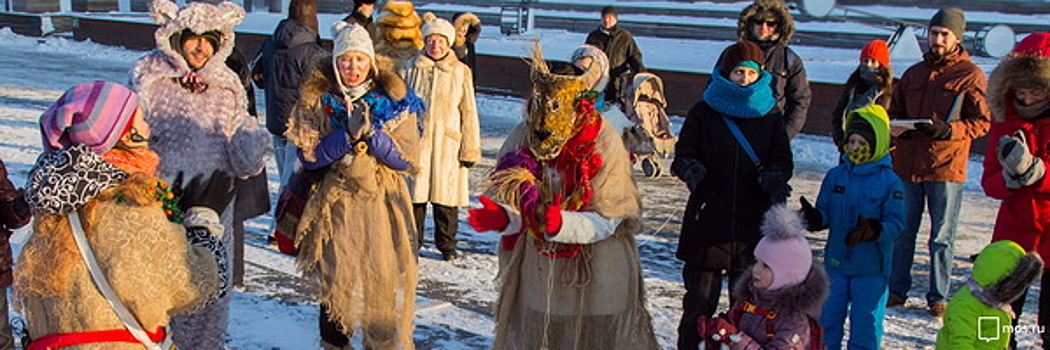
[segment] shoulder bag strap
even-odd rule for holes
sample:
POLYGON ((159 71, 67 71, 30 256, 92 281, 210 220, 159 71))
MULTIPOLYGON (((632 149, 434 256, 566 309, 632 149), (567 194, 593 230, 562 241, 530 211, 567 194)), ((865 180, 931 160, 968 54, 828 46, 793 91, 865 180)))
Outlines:
POLYGON ((143 329, 134 316, 125 306, 121 301, 104 275, 90 246, 85 235, 78 212, 74 210, 69 215, 70 223, 73 229, 74 237, 82 257, 85 262, 90 273, 93 281, 99 291, 109 303, 117 315, 131 334, 149 350, 162 350, 161 347, 152 341, 143 329))
POLYGON ((734 121, 733 121, 724 115, 722 117, 731 132, 740 145, 748 156, 756 166, 760 165, 761 161, 753 149, 748 141, 734 121))

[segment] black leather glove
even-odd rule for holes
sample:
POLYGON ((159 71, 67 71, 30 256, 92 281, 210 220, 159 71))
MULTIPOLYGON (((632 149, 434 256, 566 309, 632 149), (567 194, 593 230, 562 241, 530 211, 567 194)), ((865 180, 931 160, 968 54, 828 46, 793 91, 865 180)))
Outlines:
POLYGON ((214 210, 220 217, 234 197, 235 193, 235 189, 233 185, 233 178, 221 170, 216 170, 211 175, 206 177, 202 175, 195 177, 185 186, 182 185, 184 174, 179 172, 172 187, 179 190, 179 206, 185 213, 189 208, 200 206, 214 210))
POLYGON ((813 206, 803 195, 799 200, 801 207, 800 211, 806 223, 807 231, 819 231, 824 227, 822 214, 816 209, 813 206))
POLYGON ((707 171, 705 166, 698 160, 686 158, 682 158, 681 160, 672 164, 672 173, 685 183, 690 191, 694 191, 706 176, 707 171))
POLYGON ((857 221, 856 227, 847 235, 846 245, 853 246, 863 242, 869 242, 877 240, 881 236, 882 226, 880 221, 876 219, 866 219, 863 215, 859 215, 857 221))
POLYGON ((465 161, 459 161, 460 166, 463 167, 467 168, 471 168, 476 164, 475 162, 465 161))
POLYGON ((915 123, 914 125, 915 129, 934 139, 945 140, 950 138, 951 134, 951 126, 947 123, 935 121, 934 123, 915 123))
POLYGON ((787 182, 788 176, 782 171, 778 169, 764 169, 759 172, 758 180, 760 188, 769 195, 772 203, 777 204, 785 203, 787 198, 792 190, 791 186, 787 182))

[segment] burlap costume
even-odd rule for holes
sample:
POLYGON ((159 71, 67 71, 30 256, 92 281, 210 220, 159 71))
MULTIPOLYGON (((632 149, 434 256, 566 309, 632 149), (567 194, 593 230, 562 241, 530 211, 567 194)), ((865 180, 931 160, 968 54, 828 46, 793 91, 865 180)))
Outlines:
POLYGON ((550 74, 537 49, 533 64, 534 95, 530 101, 526 121, 513 129, 500 150, 500 164, 490 177, 489 194, 507 209, 511 225, 505 230, 500 252, 500 270, 497 280, 500 295, 497 306, 495 349, 656 349, 657 345, 647 310, 639 255, 634 235, 641 231, 641 204, 631 172, 629 157, 618 134, 593 109, 594 94, 585 95, 586 87, 577 77, 550 74), (561 211, 564 222, 560 232, 553 239, 542 234, 542 213, 530 210, 530 192, 538 192, 542 206, 549 205, 554 196, 560 194, 565 198, 561 211), (585 221, 599 228, 576 244, 554 243, 585 221), (553 133, 542 141, 536 140, 537 131, 553 133), (519 162, 514 158, 529 158, 519 162))
MULTIPOLYGON (((364 332, 366 346, 377 349, 411 349, 417 266, 412 240, 416 236, 410 198, 403 173, 384 165, 370 153, 352 151, 331 165, 307 202, 296 233, 295 242, 299 250, 298 265, 307 279, 318 284, 319 301, 329 310, 331 321, 338 323, 348 332, 360 327, 364 332)), ((314 150, 323 137, 336 131, 322 101, 322 96, 339 89, 331 57, 324 57, 308 74, 303 84, 300 102, 293 111, 285 137, 304 153, 303 158, 309 161, 316 160, 314 150)), ((419 129, 414 111, 402 110, 396 117, 383 123, 382 131, 391 137, 404 159, 415 165, 418 155, 419 129)), ((380 91, 395 102, 406 98, 406 89, 403 81, 392 72, 378 71, 373 91, 380 91)))

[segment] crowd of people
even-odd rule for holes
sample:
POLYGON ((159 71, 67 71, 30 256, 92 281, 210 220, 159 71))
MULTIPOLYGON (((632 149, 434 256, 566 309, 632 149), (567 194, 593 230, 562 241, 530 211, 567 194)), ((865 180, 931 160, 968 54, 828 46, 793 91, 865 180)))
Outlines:
MULTIPOLYGON (((468 224, 477 231, 499 234, 495 349, 657 349, 635 235, 643 230, 642 203, 621 133, 603 117, 645 65, 634 37, 618 24, 617 8, 604 7, 599 25, 565 63, 546 60, 538 44, 530 57, 532 91, 521 123, 509 132, 483 184, 470 184, 470 171, 482 158, 475 92, 475 43, 482 27, 476 14, 462 13, 447 21, 429 13, 419 16, 410 2, 393 1, 378 9, 374 0, 355 0, 350 14, 332 26, 332 50, 320 46, 317 0, 291 0, 286 16, 249 65, 234 47, 234 28, 245 16, 243 8, 228 2, 179 5, 167 0, 151 3, 157 47, 131 66, 129 85, 95 81, 70 88, 39 118, 43 149, 23 190, 13 187, 0 161, 0 232, 6 237, 34 217, 32 233, 14 267, 0 276, 0 286, 15 285, 15 306, 26 316, 29 350, 99 343, 108 348, 223 349, 230 306, 227 291, 243 284, 243 220, 268 211, 263 159, 270 148, 277 164, 280 192, 271 233, 316 291, 321 349, 348 349, 355 333, 369 349, 413 349, 415 290, 428 205, 433 219, 434 244, 445 262, 457 260, 458 214, 476 188, 481 207, 467 210, 468 224), (265 130, 255 118, 253 85, 265 92, 265 130)), ((744 349, 880 349, 886 310, 909 302, 917 234, 925 211, 929 211, 929 280, 925 308, 945 323, 936 341, 940 348, 1013 348, 1016 339, 979 337, 985 316, 1017 325, 1029 287, 1042 273, 1049 184, 1045 184, 1050 112, 1050 33, 1032 33, 986 78, 961 44, 967 23, 962 9, 943 8, 928 21, 928 53, 896 80, 887 43, 878 39, 864 46, 832 115, 832 139, 841 152, 840 163, 826 173, 814 203, 799 196, 799 209, 788 209, 794 166, 790 141, 803 129, 812 99, 803 59, 789 47, 795 21, 781 0, 755 0, 738 17, 738 41, 723 50, 698 101, 685 118, 670 171, 689 189, 676 257, 684 262, 682 312, 676 347, 744 349), (967 284, 951 296, 953 250, 972 140, 990 134, 981 182, 987 195, 1003 201, 989 245, 977 255, 967 284), (817 261, 803 232, 828 230, 822 261, 817 261), (729 309, 718 310, 723 283, 729 285, 729 309)), ((1050 323, 1050 294, 1039 293, 1039 326, 1050 323)), ((14 348, 9 324, 0 321, 0 349, 14 348)), ((13 265, 7 239, 0 242, 0 267, 13 265)))

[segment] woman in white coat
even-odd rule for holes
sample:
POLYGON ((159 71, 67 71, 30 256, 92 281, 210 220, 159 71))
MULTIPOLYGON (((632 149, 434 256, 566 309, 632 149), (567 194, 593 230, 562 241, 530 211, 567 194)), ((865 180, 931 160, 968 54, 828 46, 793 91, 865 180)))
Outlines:
POLYGON ((410 182, 417 230, 417 248, 422 248, 423 232, 427 203, 432 203, 434 208, 435 243, 445 261, 457 259, 455 236, 458 230, 458 207, 467 205, 469 192, 468 171, 481 158, 479 125, 471 70, 452 53, 450 45, 455 40, 455 29, 447 20, 436 18, 426 22, 422 29, 425 45, 423 50, 404 64, 398 72, 425 102, 427 107, 426 114, 422 119, 423 131, 420 145, 419 172, 410 182))

